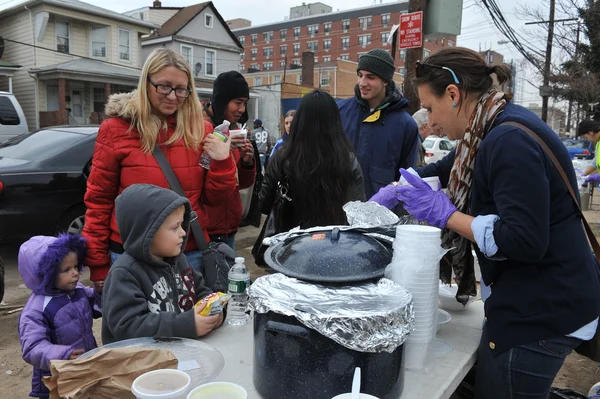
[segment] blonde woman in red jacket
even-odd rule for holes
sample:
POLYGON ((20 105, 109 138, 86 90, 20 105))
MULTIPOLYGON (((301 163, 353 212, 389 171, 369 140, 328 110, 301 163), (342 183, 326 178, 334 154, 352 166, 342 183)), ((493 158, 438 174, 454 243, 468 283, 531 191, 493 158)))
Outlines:
MULTIPOLYGON (((109 118, 101 124, 98 134, 84 200, 87 208, 83 235, 88 241, 88 250, 84 264, 90 267, 92 281, 101 288, 111 264, 124 251, 116 222, 114 200, 127 187, 137 183, 146 183, 168 188, 166 177, 152 154, 154 147, 159 145, 173 169, 202 225, 208 225, 208 219, 202 205, 219 203, 231 196, 236 186, 236 166, 231 156, 229 143, 221 141, 210 133, 214 130, 211 124, 203 120, 201 106, 195 92, 195 86, 190 67, 181 55, 169 49, 160 48, 151 53, 143 66, 137 90, 131 93, 112 95, 106 107, 106 113, 109 118), (212 157, 210 171, 203 168, 199 162, 203 150, 212 157)), ((200 270, 201 256, 195 240, 190 237, 184 250, 189 262, 196 270, 200 270)), ((152 198, 139 198, 141 208, 152 198)))

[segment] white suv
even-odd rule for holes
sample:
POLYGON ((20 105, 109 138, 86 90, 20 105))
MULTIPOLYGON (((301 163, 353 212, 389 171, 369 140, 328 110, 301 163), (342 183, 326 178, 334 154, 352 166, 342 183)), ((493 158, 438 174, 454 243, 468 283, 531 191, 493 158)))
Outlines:
POLYGON ((27 122, 21 107, 14 95, 10 93, 0 91, 0 143, 21 134, 29 132, 27 122))

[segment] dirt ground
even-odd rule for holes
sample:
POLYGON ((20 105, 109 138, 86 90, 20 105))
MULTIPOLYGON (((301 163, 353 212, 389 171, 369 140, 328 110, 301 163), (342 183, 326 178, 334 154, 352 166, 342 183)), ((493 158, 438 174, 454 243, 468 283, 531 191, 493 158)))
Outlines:
MULTIPOLYGON (((14 245, 10 246, 0 246, 0 255, 6 262, 6 292, 4 300, 0 307, 0 399, 16 399, 27 398, 30 390, 31 367, 22 360, 17 328, 20 311, 29 296, 30 292, 23 284, 18 272, 16 262, 18 247, 14 245)), ((588 390, 596 383, 600 381, 599 365, 577 354, 574 353, 568 356, 553 385, 562 388, 569 388, 587 395, 588 390)), ((266 272, 264 270, 253 263, 250 251, 259 230, 253 227, 245 227, 240 230, 236 239, 236 244, 240 257, 244 255, 253 280, 266 272)), ((600 238, 600 192, 597 191, 593 201, 592 210, 585 212, 587 218, 595 232, 596 236, 600 238)), ((95 320, 94 325, 94 334, 101 345, 100 320, 95 320)), ((82 280, 84 284, 89 283, 88 275, 84 274, 82 280)))

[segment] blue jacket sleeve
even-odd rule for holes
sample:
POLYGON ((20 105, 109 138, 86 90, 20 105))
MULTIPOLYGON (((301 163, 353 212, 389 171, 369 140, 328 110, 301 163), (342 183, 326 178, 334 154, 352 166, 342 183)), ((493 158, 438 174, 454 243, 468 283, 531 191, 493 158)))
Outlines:
POLYGON ((541 260, 547 251, 550 233, 549 229, 550 209, 549 183, 544 155, 536 142, 520 129, 509 127, 496 127, 482 144, 478 156, 478 161, 484 162, 484 168, 490 191, 497 209, 499 218, 494 225, 494 238, 500 252, 509 259, 518 261, 535 262, 541 260))
POLYGON ((446 188, 448 185, 450 174, 454 161, 456 149, 454 149, 449 153, 445 157, 434 163, 415 169, 419 175, 419 176, 423 178, 427 177, 438 176, 440 180, 442 187, 446 188))

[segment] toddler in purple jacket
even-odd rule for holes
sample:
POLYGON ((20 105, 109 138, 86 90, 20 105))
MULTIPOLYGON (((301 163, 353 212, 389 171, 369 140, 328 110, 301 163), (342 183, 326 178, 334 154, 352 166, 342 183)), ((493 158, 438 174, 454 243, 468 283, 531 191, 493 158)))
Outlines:
POLYGON ((19 333, 24 360, 33 366, 31 397, 48 398, 49 391, 42 381, 42 377, 50 374, 50 360, 59 360, 76 359, 80 354, 97 347, 92 330, 93 318, 100 317, 101 296, 91 288, 86 287, 79 282, 80 274, 86 249, 86 242, 80 235, 63 234, 58 237, 34 236, 20 247, 18 258, 18 268, 26 286, 33 291, 19 319, 19 333))

